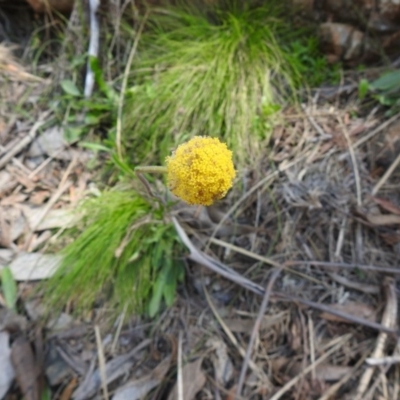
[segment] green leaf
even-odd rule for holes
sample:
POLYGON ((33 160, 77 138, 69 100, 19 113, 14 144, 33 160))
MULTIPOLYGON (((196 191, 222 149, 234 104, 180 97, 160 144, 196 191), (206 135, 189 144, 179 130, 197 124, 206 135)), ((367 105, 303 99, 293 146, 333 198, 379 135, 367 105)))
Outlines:
POLYGON ((89 149, 95 151, 101 151, 109 153, 113 152, 112 151, 110 148, 105 146, 101 144, 95 143, 86 142, 82 142, 78 145, 81 147, 89 149))
POLYGON ((128 163, 127 163, 123 160, 115 153, 112 156, 112 160, 117 167, 124 173, 131 176, 135 176, 133 169, 130 167, 128 163))
POLYGON ((358 90, 358 95, 360 100, 363 100, 367 94, 369 90, 370 86, 368 80, 364 79, 361 79, 359 83, 358 90))
POLYGON ((154 285, 153 289, 153 293, 149 303, 149 313, 150 317, 153 317, 159 312, 163 293, 165 283, 163 274, 160 274, 157 279, 157 280, 154 285))
POLYGON ((16 311, 17 294, 17 285, 9 268, 10 267, 4 267, 1 272, 2 291, 6 302, 7 307, 12 310, 16 311))
POLYGON ((64 136, 65 140, 69 143, 74 143, 80 139, 83 135, 85 131, 85 128, 83 127, 67 127, 64 132, 64 136))
POLYGON ((392 91, 398 89, 400 89, 400 70, 396 71, 394 71, 386 74, 382 76, 370 84, 370 87, 375 90, 387 91, 388 90, 392 91))
POLYGON ((100 65, 98 58, 93 56, 89 56, 89 63, 92 70, 94 74, 95 80, 100 90, 108 99, 113 101, 117 101, 118 97, 116 93, 106 82, 103 77, 103 72, 100 65))
POLYGON ((82 96, 79 90, 73 81, 69 80, 64 80, 62 81, 61 82, 61 86, 64 92, 69 95, 76 97, 82 96))

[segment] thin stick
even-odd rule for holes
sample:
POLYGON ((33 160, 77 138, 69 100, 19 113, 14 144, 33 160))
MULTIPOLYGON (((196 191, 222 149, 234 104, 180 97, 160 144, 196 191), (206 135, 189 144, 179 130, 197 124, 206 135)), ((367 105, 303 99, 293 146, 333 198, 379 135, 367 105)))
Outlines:
MULTIPOLYGON (((241 357, 245 359, 246 355, 245 351, 227 325, 226 325, 216 309, 209 296, 208 292, 204 286, 203 288, 204 292, 208 303, 214 315, 218 322, 221 326, 229 340, 236 348, 241 357)), ((261 369, 250 359, 248 362, 248 364, 255 374, 259 376, 263 373, 261 369)))
POLYGON ((288 272, 301 277, 306 280, 319 284, 325 284, 319 280, 295 270, 289 268, 286 264, 282 266, 281 264, 267 257, 261 256, 255 253, 221 240, 219 239, 212 238, 208 241, 232 250, 239 253, 247 256, 254 259, 277 268, 284 268, 288 272))
MULTIPOLYGON (((89 0, 90 16, 90 34, 88 54, 89 57, 98 57, 99 43, 100 33, 97 11, 99 7, 100 1, 98 0, 89 0)), ((92 94, 94 85, 94 72, 91 67, 89 58, 87 65, 87 70, 85 82, 84 94, 85 98, 89 98, 92 94)))
POLYGON ((100 330, 98 325, 95 325, 95 332, 97 348, 98 352, 99 368, 101 378, 101 382, 103 391, 103 395, 105 399, 105 400, 109 400, 109 396, 107 387, 107 383, 106 366, 104 353, 101 339, 100 330))
POLYGON ((73 183, 67 180, 72 171, 72 170, 76 163, 76 157, 70 163, 61 180, 58 188, 56 192, 50 198, 42 212, 36 220, 35 224, 32 227, 32 232, 34 232, 40 224, 50 210, 53 206, 58 200, 61 196, 73 183))
POLYGON ((177 389, 178 399, 176 400, 184 400, 183 393, 183 364, 182 343, 182 331, 179 332, 178 349, 178 364, 177 369, 178 367, 177 389))
POLYGON ((341 379, 336 383, 329 388, 318 400, 326 400, 333 399, 335 394, 344 384, 355 376, 355 372, 359 369, 364 362, 366 358, 366 354, 364 356, 360 358, 351 370, 341 379))
POLYGON ((163 204, 165 204, 165 201, 161 197, 157 195, 153 192, 149 183, 145 177, 142 172, 153 173, 165 173, 166 171, 166 167, 156 166, 137 166, 134 171, 138 179, 141 181, 149 195, 157 199, 163 204))
POLYGON ((382 177, 377 183, 374 187, 372 191, 372 196, 375 196, 390 177, 394 171, 400 163, 400 153, 382 177))
POLYGON ((73 182, 67 180, 76 162, 76 158, 73 158, 70 163, 61 180, 59 186, 57 190, 51 197, 40 214, 38 216, 35 221, 31 227, 31 232, 26 242, 25 246, 25 250, 30 249, 32 238, 33 240, 34 233, 48 213, 65 191, 69 189, 73 182))
POLYGON ((366 363, 371 366, 380 366, 391 365, 400 363, 400 355, 396 355, 394 356, 390 356, 378 358, 373 358, 371 357, 366 359, 366 363))
POLYGON ((288 382, 273 396, 268 400, 278 400, 289 390, 302 378, 306 375, 313 369, 323 362, 327 358, 341 347, 350 339, 352 335, 348 334, 331 341, 333 344, 330 350, 325 353, 317 360, 306 368, 299 374, 293 378, 288 382))
POLYGON ((320 134, 322 138, 326 139, 327 138, 331 138, 332 136, 325 133, 324 131, 309 112, 304 104, 301 105, 301 106, 307 118, 316 131, 320 134))
POLYGON ((129 73, 131 69, 131 67, 139 42, 149 12, 147 11, 145 15, 143 20, 140 25, 131 49, 125 69, 120 94, 118 105, 117 121, 116 128, 116 143, 118 156, 122 159, 122 149, 121 145, 122 131, 122 114, 124 102, 124 98, 128 80, 129 73))
POLYGON ((311 371, 312 379, 314 381, 316 380, 315 361, 315 353, 314 332, 314 328, 311 313, 308 313, 308 325, 310 349, 310 357, 311 365, 315 365, 314 366, 311 371))
POLYGON ((135 172, 146 173, 163 173, 167 172, 167 168, 164 166, 136 166, 134 170, 135 172))
POLYGON ((22 140, 18 141, 16 145, 6 154, 0 158, 0 169, 4 167, 12 158, 20 152, 35 139, 38 131, 46 122, 46 118, 50 115, 51 111, 46 111, 48 112, 43 113, 39 119, 32 127, 29 132, 27 136, 25 136, 22 140))
POLYGON ((262 319, 263 319, 268 302, 271 294, 272 288, 278 276, 282 270, 282 268, 278 268, 273 272, 266 289, 260 308, 259 312, 252 331, 250 339, 242 366, 237 389, 236 394, 237 396, 241 396, 241 394, 246 374, 251 355, 256 337, 259 331, 262 319))
POLYGON ((386 267, 382 267, 370 265, 362 265, 355 263, 349 264, 337 262, 329 262, 314 260, 294 260, 292 261, 287 261, 283 264, 290 266, 293 266, 305 264, 323 267, 323 268, 334 269, 340 268, 341 269, 354 269, 356 268, 360 270, 367 271, 373 271, 386 274, 400 274, 400 269, 398 268, 386 267))
MULTIPOLYGON (((385 290, 387 301, 386 307, 382 319, 382 325, 390 328, 396 326, 397 310, 397 296, 394 281, 392 278, 387 278, 385 285, 385 290)), ((360 380, 356 393, 355 399, 360 400, 364 398, 374 372, 374 368, 367 368, 364 372, 360 380)), ((383 356, 388 336, 388 334, 384 332, 380 332, 377 339, 374 350, 370 358, 380 358, 383 356)))
MULTIPOLYGON (((238 284, 244 288, 262 296, 264 295, 265 291, 263 287, 241 275, 227 266, 208 256, 196 248, 190 240, 186 233, 180 225, 175 217, 170 217, 178 234, 185 246, 189 249, 190 253, 188 257, 192 260, 199 263, 220 275, 238 284)), ((341 318, 345 320, 383 332, 385 332, 397 335, 397 331, 394 329, 388 328, 382 325, 332 308, 326 305, 314 302, 285 293, 279 292, 273 292, 272 296, 276 299, 284 301, 289 301, 307 306, 330 314, 341 318)))
POLYGON ((116 332, 111 348, 111 353, 114 354, 116 350, 118 342, 122 329, 125 318, 126 313, 127 309, 127 302, 124 306, 122 313, 120 315, 118 323, 116 332))
POLYGON ((260 188, 271 181, 281 173, 286 170, 298 164, 302 160, 306 158, 303 156, 298 159, 291 162, 277 170, 269 174, 261 180, 250 189, 234 204, 230 208, 223 216, 215 228, 209 240, 214 238, 217 233, 222 226, 225 222, 242 203, 260 188))
POLYGON ((346 127, 340 117, 338 120, 343 134, 346 140, 348 147, 348 148, 352 162, 353 168, 356 187, 357 199, 357 205, 360 206, 362 205, 362 200, 361 196, 362 192, 361 187, 361 182, 360 177, 357 160, 355 155, 354 148, 351 142, 351 140, 346 127))
POLYGON ((374 136, 383 130, 393 122, 400 118, 400 114, 400 113, 399 113, 390 118, 368 134, 359 139, 358 141, 354 143, 353 148, 355 149, 359 147, 368 141, 374 136))
POLYGON ((58 150, 55 154, 51 155, 49 155, 49 157, 35 169, 29 173, 28 178, 28 179, 32 179, 33 178, 41 171, 55 158, 63 152, 65 151, 65 148, 60 148, 62 149, 58 150))

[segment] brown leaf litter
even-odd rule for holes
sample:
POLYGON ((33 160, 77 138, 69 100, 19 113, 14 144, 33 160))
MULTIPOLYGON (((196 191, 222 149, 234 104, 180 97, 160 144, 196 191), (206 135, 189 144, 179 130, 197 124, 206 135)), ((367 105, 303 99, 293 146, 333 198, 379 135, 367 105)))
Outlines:
MULTIPOLYGON (((104 336, 96 342, 93 325, 102 323, 106 310, 95 309, 86 320, 74 320, 66 311, 63 318, 45 327, 48 351, 46 355, 44 369, 48 384, 65 398, 86 399, 102 392, 117 398, 138 398, 146 394, 152 398, 173 398, 180 393, 184 398, 271 398, 321 399, 352 398, 362 392, 376 398, 382 394, 396 395, 397 351, 390 332, 397 331, 397 325, 389 324, 382 315, 398 305, 386 296, 393 283, 382 283, 383 276, 398 276, 395 266, 400 256, 395 244, 389 244, 381 236, 396 233, 396 224, 373 224, 368 215, 398 215, 400 200, 392 180, 399 174, 395 170, 376 195, 370 196, 374 184, 384 175, 372 176, 371 169, 377 152, 365 150, 375 145, 372 137, 366 146, 357 144, 362 137, 380 126, 380 120, 370 120, 366 129, 358 129, 350 138, 357 166, 342 143, 338 142, 332 132, 339 132, 338 118, 349 125, 364 124, 346 117, 346 111, 307 108, 304 115, 287 115, 285 125, 277 126, 271 144, 277 169, 263 164, 245 177, 244 195, 234 192, 216 208, 204 212, 177 205, 176 215, 180 224, 197 246, 197 264, 188 264, 188 280, 175 305, 154 323, 122 315, 112 329, 103 326, 104 336), (266 310, 260 314, 261 295, 271 278, 271 267, 282 269, 274 285, 266 310), (368 370, 363 361, 368 357, 376 363, 389 357, 392 363, 385 365, 385 377, 374 367, 368 370), (210 255, 216 272, 199 266, 204 262, 203 251, 210 255), (358 210, 355 168, 357 168, 362 202, 358 210), (330 135, 321 134, 314 126, 331 126, 330 135), (237 393, 241 370, 244 377, 239 397, 237 393), (183 323, 186 331, 179 342, 183 323), (183 351, 178 358, 178 341, 183 351)), ((74 170, 82 165, 45 156, 51 158, 32 181, 25 169, 13 164, 23 178, 12 188, 6 178, 0 205, 8 208, 4 243, 10 243, 15 252, 23 250, 34 229, 52 230, 58 217, 46 218, 74 203, 63 185, 73 176, 72 187, 78 187, 74 170), (7 233, 15 223, 10 209, 18 209, 23 228, 18 235, 7 233), (30 204, 34 194, 44 192, 42 205, 30 204)), ((41 314, 32 312, 41 307, 39 299, 27 312, 32 324, 40 323, 41 314)), ((27 168, 28 158, 21 157, 20 162, 27 168)), ((20 300, 29 305, 22 290, 20 300)), ((38 256, 21 253, 19 257, 38 256)))
MULTIPOLYGON (((29 399, 40 398, 42 371, 53 398, 82 400, 100 396, 111 398, 190 399, 353 399, 398 399, 400 373, 397 313, 398 303, 397 282, 400 251, 398 168, 392 168, 397 157, 399 115, 387 122, 371 114, 365 118, 352 117, 354 109, 338 109, 331 104, 310 103, 300 111, 286 110, 283 122, 274 128, 268 153, 265 159, 241 176, 242 187, 211 210, 195 209, 178 204, 173 214, 190 253, 186 263, 187 278, 174 304, 155 321, 123 314, 110 325, 110 312, 101 302, 89 313, 79 319, 73 316, 73 303, 69 304, 58 318, 48 321, 30 279, 41 279, 53 271, 56 259, 41 254, 55 238, 54 230, 71 224, 69 212, 86 193, 91 176, 84 168, 90 154, 73 148, 62 141, 62 133, 51 116, 32 106, 36 123, 29 123, 10 113, 9 104, 0 116, 0 263, 9 265, 19 280, 18 297, 26 318, 6 311, 0 297, 0 335, 5 333, 1 343, 0 356, 12 360, 17 383, 5 399, 15 398, 17 391, 29 399), (43 329, 45 344, 41 343, 37 327, 43 329)), ((35 91, 45 90, 46 82, 33 80, 24 82, 21 73, 4 93, 17 103, 29 84, 33 94, 27 101, 34 105, 35 91)))

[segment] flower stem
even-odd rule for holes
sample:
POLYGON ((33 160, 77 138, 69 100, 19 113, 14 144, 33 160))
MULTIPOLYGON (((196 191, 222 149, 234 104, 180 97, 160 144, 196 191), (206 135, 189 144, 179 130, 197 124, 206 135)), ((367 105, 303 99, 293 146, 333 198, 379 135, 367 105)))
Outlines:
POLYGON ((144 173, 165 173, 167 172, 167 168, 164 166, 136 166, 135 168, 135 172, 144 173))

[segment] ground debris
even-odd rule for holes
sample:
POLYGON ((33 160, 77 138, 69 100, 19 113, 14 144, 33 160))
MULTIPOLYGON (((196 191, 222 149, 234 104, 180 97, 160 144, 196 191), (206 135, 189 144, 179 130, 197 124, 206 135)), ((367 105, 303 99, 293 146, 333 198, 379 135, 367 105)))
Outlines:
POLYGON ((41 373, 39 365, 36 360, 29 342, 25 337, 21 336, 13 342, 11 356, 12 363, 14 368, 17 382, 23 395, 26 400, 39 400, 41 396, 39 382, 39 378, 41 373))
POLYGON ((202 389, 206 381, 206 377, 202 371, 201 366, 203 360, 201 359, 189 363, 184 366, 182 372, 182 387, 180 390, 178 387, 179 383, 176 383, 172 391, 168 397, 168 400, 173 400, 178 398, 178 392, 181 390, 181 395, 183 399, 188 400, 193 400, 198 392, 202 389))
MULTIPOLYGON (((109 384, 127 373, 135 363, 135 359, 141 352, 144 349, 150 344, 150 340, 145 340, 128 353, 112 359, 106 363, 105 368, 106 383, 109 384)), ((84 400, 94 395, 100 388, 102 383, 101 378, 100 368, 89 372, 75 391, 73 395, 74 400, 84 400)))
POLYGON ((2 370, 0 377, 0 399, 3 399, 5 395, 8 391, 14 379, 15 375, 14 369, 11 360, 11 350, 9 342, 9 333, 6 331, 0 331, 0 363, 2 370))
POLYGON ((171 357, 167 357, 149 374, 138 379, 133 380, 127 383, 118 389, 113 396, 113 400, 140 400, 146 396, 149 392, 160 384, 165 377, 170 367, 171 363, 171 357))

